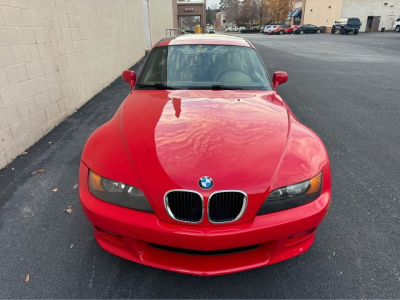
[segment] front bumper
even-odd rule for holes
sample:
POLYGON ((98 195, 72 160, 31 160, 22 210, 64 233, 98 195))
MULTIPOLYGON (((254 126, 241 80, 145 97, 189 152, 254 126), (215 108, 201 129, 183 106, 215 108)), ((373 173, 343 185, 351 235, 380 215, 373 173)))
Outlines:
POLYGON ((94 227, 95 238, 102 248, 116 255, 135 262, 171 271, 205 276, 218 275, 246 270, 272 264, 298 255, 309 249, 315 237, 315 230, 324 218, 330 203, 330 174, 329 169, 324 174, 323 192, 319 198, 308 204, 288 210, 255 217, 251 222, 214 227, 194 227, 184 223, 180 224, 166 222, 160 219, 154 214, 137 211, 105 202, 94 197, 89 191, 87 183, 88 167, 81 162, 79 192, 82 206, 87 218, 94 227), (258 247, 250 250, 235 253, 216 255, 199 255, 185 254, 156 247, 152 244, 177 248, 204 251, 212 251, 258 245, 258 247))

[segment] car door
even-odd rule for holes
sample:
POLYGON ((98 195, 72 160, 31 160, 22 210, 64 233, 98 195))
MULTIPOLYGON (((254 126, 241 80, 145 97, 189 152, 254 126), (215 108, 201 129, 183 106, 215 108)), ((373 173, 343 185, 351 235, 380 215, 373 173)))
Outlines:
POLYGON ((310 25, 307 24, 302 26, 298 29, 300 33, 300 31, 303 31, 304 33, 308 33, 309 27, 308 26, 310 25))
POLYGON ((316 30, 317 27, 313 25, 309 25, 308 28, 308 33, 316 33, 317 29, 316 30))

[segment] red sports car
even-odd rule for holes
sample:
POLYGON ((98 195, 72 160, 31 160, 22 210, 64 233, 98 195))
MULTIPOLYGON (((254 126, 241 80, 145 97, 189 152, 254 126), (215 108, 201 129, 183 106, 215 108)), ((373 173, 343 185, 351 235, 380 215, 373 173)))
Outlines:
POLYGON ((251 43, 239 37, 215 35, 183 35, 163 38, 153 47, 138 77, 133 71, 123 71, 123 79, 129 83, 132 90, 110 121, 99 128, 90 136, 83 151, 79 177, 79 195, 84 212, 93 226, 95 238, 100 246, 111 253, 135 262, 176 272, 200 275, 217 275, 241 271, 271 264, 299 255, 309 249, 313 242, 317 228, 325 217, 331 198, 331 177, 328 155, 323 143, 315 133, 297 120, 285 102, 276 91, 278 85, 288 81, 286 72, 275 72, 271 81, 257 51, 251 43))
POLYGON ((287 34, 293 34, 295 30, 299 27, 301 26, 299 25, 296 25, 292 26, 286 29, 285 32, 287 34))
POLYGON ((288 29, 289 26, 287 25, 281 25, 277 27, 273 32, 275 32, 272 34, 281 35, 285 34, 285 30, 288 29))

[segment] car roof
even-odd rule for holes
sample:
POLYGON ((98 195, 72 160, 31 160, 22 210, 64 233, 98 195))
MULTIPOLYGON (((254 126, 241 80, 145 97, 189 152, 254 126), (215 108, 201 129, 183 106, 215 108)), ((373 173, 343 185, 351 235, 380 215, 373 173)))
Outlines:
POLYGON ((229 35, 221 35, 191 34, 186 34, 179 36, 171 36, 165 37, 158 42, 155 47, 165 46, 180 45, 199 44, 220 45, 227 45, 249 47, 253 47, 251 43, 245 39, 240 37, 229 35))

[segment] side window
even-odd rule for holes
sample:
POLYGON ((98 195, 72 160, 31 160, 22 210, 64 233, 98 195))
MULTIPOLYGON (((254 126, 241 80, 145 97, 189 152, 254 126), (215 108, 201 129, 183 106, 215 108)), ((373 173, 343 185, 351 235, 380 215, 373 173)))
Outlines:
POLYGON ((143 81, 145 81, 151 83, 160 82, 165 83, 166 81, 167 62, 166 59, 168 52, 167 48, 163 47, 164 48, 155 49, 153 54, 150 58, 145 76, 143 81))

